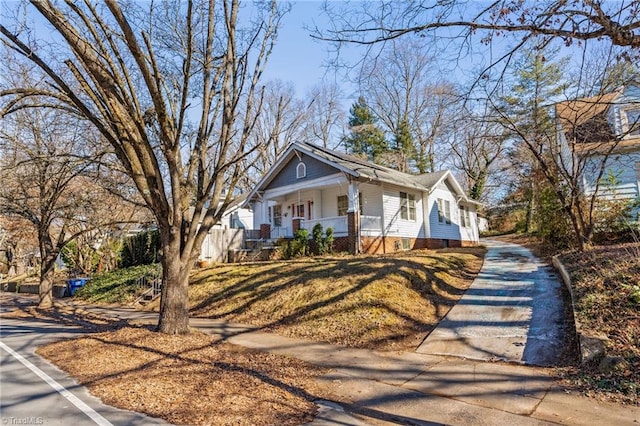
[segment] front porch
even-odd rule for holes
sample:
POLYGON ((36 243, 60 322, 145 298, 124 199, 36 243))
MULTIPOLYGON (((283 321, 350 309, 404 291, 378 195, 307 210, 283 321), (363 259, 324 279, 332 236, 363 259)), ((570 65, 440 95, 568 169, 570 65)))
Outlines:
POLYGON ((382 217, 378 216, 368 216, 350 213, 345 216, 336 216, 313 219, 304 219, 297 217, 292 219, 291 226, 271 226, 271 224, 262 224, 260 235, 263 239, 275 240, 282 239, 293 238, 297 230, 302 229, 307 230, 311 236, 313 228, 318 224, 321 224, 323 230, 331 228, 335 237, 350 237, 349 219, 352 217, 354 231, 351 236, 363 236, 378 237, 383 235, 382 221, 382 217))

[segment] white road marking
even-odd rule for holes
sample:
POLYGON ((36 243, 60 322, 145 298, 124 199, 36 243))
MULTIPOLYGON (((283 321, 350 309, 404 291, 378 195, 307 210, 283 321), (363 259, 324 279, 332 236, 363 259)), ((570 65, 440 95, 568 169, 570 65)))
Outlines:
POLYGON ((80 410, 97 424, 101 426, 114 426, 106 419, 69 391, 17 352, 2 342, 0 342, 0 347, 32 371, 59 393, 73 404, 80 410))

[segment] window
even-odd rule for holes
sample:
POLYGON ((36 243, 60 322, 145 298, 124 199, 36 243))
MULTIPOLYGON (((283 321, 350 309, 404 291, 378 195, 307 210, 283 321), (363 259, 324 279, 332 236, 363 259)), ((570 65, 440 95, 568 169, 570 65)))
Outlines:
POLYGON ((628 134, 635 136, 640 136, 640 109, 635 109, 631 110, 627 110, 626 113, 628 129, 628 134))
POLYGON ((415 194, 409 194, 404 192, 400 192, 400 215, 401 219, 415 221, 416 219, 416 211, 415 194))
POLYGON ((337 199, 338 207, 338 216, 346 216, 348 208, 348 197, 345 195, 340 195, 342 196, 338 196, 338 201, 337 199))
POLYGON ((451 224, 451 217, 450 202, 449 200, 437 199, 438 211, 438 221, 441 223, 451 224))
POLYGON ((297 179, 300 179, 306 177, 306 167, 305 163, 301 162, 297 165, 296 172, 297 179))
POLYGON ((470 220, 470 216, 469 212, 468 207, 466 207, 461 205, 460 207, 459 205, 460 215, 460 226, 464 227, 468 227, 471 225, 470 220))
MULTIPOLYGON (((348 196, 346 195, 342 195, 338 196, 337 201, 338 216, 346 216, 348 211, 348 196)), ((361 215, 363 214, 362 193, 359 193, 359 211, 361 215)))
POLYGON ((305 206, 304 204, 300 204, 296 206, 296 217, 303 218, 305 217, 305 206))
POLYGON ((273 207, 273 225, 277 227, 282 226, 282 209, 281 205, 276 205, 274 206, 273 207))

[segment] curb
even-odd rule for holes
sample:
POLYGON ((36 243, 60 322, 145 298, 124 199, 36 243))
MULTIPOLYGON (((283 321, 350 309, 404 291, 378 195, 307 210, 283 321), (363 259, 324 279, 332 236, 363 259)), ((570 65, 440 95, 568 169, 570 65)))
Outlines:
POLYGON ((581 363, 584 364, 595 360, 604 358, 606 354, 606 343, 609 339, 603 335, 593 335, 582 331, 580 322, 575 317, 575 297, 571 280, 570 275, 559 258, 559 254, 552 257, 553 265, 560 275, 570 295, 571 301, 571 307, 573 312, 574 324, 578 337, 578 341, 581 363))

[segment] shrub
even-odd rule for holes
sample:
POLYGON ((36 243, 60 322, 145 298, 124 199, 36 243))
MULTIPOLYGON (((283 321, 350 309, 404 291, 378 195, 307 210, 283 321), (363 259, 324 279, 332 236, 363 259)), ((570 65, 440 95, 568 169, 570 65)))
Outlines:
POLYGON ((88 245, 81 245, 76 241, 71 241, 63 247, 60 253, 61 258, 68 270, 73 274, 88 275, 96 271, 98 265, 101 258, 94 248, 88 245))
POLYGON ((159 261, 158 254, 161 246, 159 230, 151 230, 149 231, 141 232, 125 239, 121 252, 120 259, 120 267, 125 268, 138 265, 148 265, 159 261))
POLYGON ((75 296, 90 302, 117 303, 126 303, 133 302, 138 294, 145 288, 141 286, 140 280, 144 277, 150 278, 157 277, 161 272, 160 264, 152 264, 150 265, 141 265, 117 270, 94 276, 88 281, 86 285, 78 289, 75 296))

